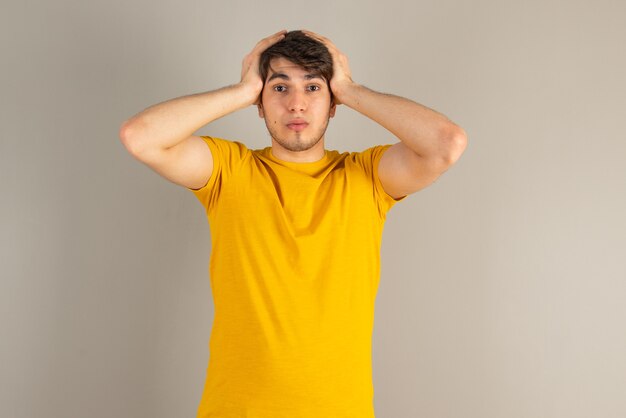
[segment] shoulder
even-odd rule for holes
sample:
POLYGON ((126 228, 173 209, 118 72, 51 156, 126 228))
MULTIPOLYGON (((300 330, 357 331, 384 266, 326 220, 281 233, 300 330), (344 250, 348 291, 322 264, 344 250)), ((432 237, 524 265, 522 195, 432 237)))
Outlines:
POLYGON ((376 145, 361 151, 356 151, 345 153, 347 159, 354 164, 367 171, 373 173, 377 170, 379 162, 386 150, 391 147, 391 144, 386 144, 382 145, 376 145))
POLYGON ((250 152, 246 145, 238 141, 221 138, 217 137, 209 136, 201 136, 202 139, 211 147, 223 152, 234 152, 242 153, 250 152))
POLYGON ((242 160, 251 154, 251 152, 246 145, 238 141, 209 136, 200 136, 208 145, 212 153, 214 160, 217 160, 217 164, 231 166, 242 160))
POLYGON ((382 184, 378 173, 380 161, 387 150, 393 146, 390 144, 383 144, 370 147, 362 151, 349 153, 346 159, 346 166, 348 170, 359 171, 369 184, 377 203, 380 215, 384 218, 388 210, 398 202, 404 199, 405 196, 399 196, 395 197, 388 194, 382 184))

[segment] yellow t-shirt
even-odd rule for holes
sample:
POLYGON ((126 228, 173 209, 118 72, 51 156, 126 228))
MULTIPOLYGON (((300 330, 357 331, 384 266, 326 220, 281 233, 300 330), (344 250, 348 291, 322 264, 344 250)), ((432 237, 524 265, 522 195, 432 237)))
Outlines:
POLYGON ((374 319, 374 306, 379 282, 381 237, 386 214, 396 201, 384 191, 377 175, 378 160, 390 145, 375 146, 359 153, 342 153, 327 150, 320 162, 294 163, 279 160, 272 155, 271 147, 251 151, 243 144, 216 138, 203 137, 212 152, 214 163, 213 173, 205 186, 193 192, 206 209, 212 240, 210 275, 214 304, 214 320, 209 345, 209 361, 204 391, 198 410, 198 418, 374 418, 371 345, 374 319))

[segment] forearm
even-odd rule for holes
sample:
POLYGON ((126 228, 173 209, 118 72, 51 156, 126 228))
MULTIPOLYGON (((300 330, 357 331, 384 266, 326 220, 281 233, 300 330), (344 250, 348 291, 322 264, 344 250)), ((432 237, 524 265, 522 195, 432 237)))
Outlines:
POLYGON ((126 144, 137 152, 146 149, 156 147, 166 149, 175 145, 192 135, 203 126, 217 119, 254 103, 256 97, 253 90, 240 83, 213 91, 175 98, 152 106, 132 117, 123 124, 120 130, 120 136, 126 144))
POLYGON ((376 92, 364 86, 353 83, 347 87, 342 88, 339 99, 342 103, 375 121, 388 130, 409 148, 422 157, 454 159, 455 138, 464 131, 444 115, 408 99, 393 95, 376 92))

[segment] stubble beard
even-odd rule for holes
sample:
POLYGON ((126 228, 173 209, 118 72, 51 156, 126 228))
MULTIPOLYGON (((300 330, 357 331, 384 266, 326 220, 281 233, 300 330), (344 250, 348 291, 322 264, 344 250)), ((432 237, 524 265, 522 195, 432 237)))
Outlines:
POLYGON ((294 132, 296 139, 291 141, 286 138, 280 136, 278 131, 272 127, 266 118, 265 121, 266 126, 272 138, 282 147, 293 152, 299 152, 309 150, 319 143, 319 141, 323 138, 329 122, 329 118, 327 118, 325 124, 319 128, 317 132, 310 133, 309 140, 304 136, 302 132, 294 132))

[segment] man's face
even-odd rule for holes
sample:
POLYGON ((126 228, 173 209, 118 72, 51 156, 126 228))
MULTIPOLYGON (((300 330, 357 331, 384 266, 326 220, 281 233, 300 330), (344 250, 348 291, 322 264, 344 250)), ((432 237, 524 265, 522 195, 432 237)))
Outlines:
POLYGON ((273 140, 273 146, 277 145, 294 152, 309 150, 322 140, 328 124, 329 118, 335 115, 335 105, 331 103, 331 95, 326 80, 320 76, 309 72, 286 59, 281 57, 271 60, 267 78, 261 94, 261 103, 258 107, 259 111, 259 116, 264 118, 268 130, 273 140))

